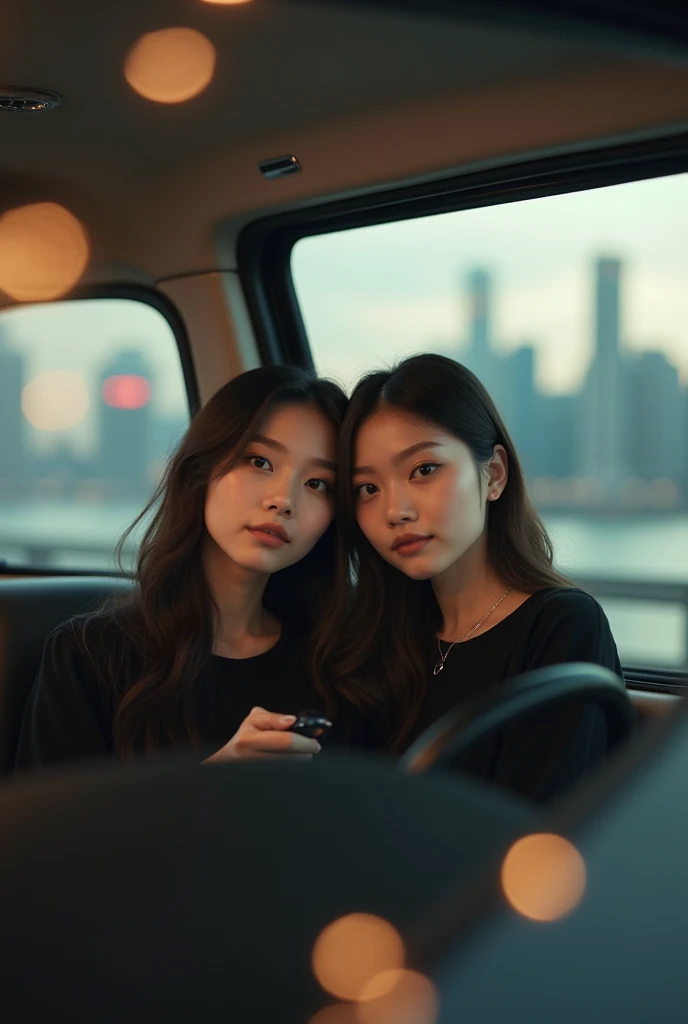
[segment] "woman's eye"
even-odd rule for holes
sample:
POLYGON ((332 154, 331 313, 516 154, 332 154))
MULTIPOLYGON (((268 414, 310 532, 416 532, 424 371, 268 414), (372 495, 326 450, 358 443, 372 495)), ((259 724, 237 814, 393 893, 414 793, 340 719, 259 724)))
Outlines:
POLYGON ((365 483, 359 485, 354 488, 356 500, 359 500, 370 497, 376 493, 378 489, 377 486, 371 483, 365 483))
POLYGON ((318 478, 313 478, 307 481, 306 486, 312 490, 321 493, 328 493, 332 491, 332 485, 326 480, 318 478))
POLYGON ((267 469, 271 470, 272 468, 271 464, 267 458, 259 455, 246 455, 246 461, 255 468, 261 470, 267 469))
POLYGON ((425 478, 433 474, 439 468, 439 464, 433 463, 424 463, 414 469, 411 475, 411 479, 418 477, 425 478))

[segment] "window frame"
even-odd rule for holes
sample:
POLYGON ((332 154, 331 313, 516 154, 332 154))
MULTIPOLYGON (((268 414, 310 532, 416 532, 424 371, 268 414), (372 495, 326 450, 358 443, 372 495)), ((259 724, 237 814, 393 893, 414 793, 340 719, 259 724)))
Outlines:
MULTIPOLYGON (((174 303, 156 288, 133 283, 103 283, 105 284, 79 286, 66 295, 43 305, 57 305, 62 302, 101 299, 120 299, 140 302, 153 308, 165 318, 176 342, 184 384, 187 396, 190 421, 200 408, 200 396, 188 332, 182 316, 174 303)), ((72 577, 76 575, 92 577, 121 577, 125 575, 117 570, 81 569, 23 566, 12 564, 4 564, 0 560, 0 577, 72 577)), ((0 316, 4 311, 16 310, 32 304, 24 303, 9 303, 0 307, 0 316)))
POLYGON ((237 267, 263 364, 290 362, 312 370, 314 365, 291 271, 291 253, 299 240, 317 235, 454 212, 594 189, 688 172, 688 131, 649 141, 581 150, 561 156, 526 159, 406 186, 378 189, 366 194, 272 215, 249 223, 240 233, 237 245, 237 267))
MULTIPOLYGON (((239 273, 263 363, 292 363, 311 369, 315 368, 291 272, 291 256, 297 241, 322 234, 471 209, 576 192, 688 172, 688 131, 645 141, 620 145, 592 146, 564 155, 514 161, 497 167, 455 175, 413 185, 377 190, 358 197, 329 202, 263 218, 246 226, 239 237, 237 252, 239 273)), ((655 691, 685 694, 688 690, 688 678, 682 670, 628 665, 623 668, 629 682, 655 691)))

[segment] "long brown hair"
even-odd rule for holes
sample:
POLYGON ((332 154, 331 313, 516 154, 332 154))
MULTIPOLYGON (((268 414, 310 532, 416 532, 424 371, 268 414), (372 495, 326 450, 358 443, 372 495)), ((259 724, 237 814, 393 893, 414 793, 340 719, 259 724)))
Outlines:
POLYGON ((380 557, 357 525, 355 499, 351 478, 356 438, 363 423, 380 407, 398 409, 439 427, 466 443, 478 467, 487 465, 497 444, 503 445, 508 459, 509 479, 499 500, 488 505, 487 541, 489 562, 500 579, 515 589, 531 593, 544 587, 573 585, 553 568, 553 548, 546 530, 528 496, 522 470, 513 442, 488 392, 476 376, 460 363, 440 355, 424 354, 407 359, 391 370, 367 374, 355 388, 339 435, 338 476, 339 555, 338 584, 328 636, 320 636, 313 656, 318 678, 329 680, 340 694, 376 719, 392 750, 401 749, 421 709, 427 689, 427 641, 441 625, 441 615, 430 581, 414 581, 380 557))
MULTIPOLYGON (((119 642, 114 643, 107 663, 94 666, 105 683, 115 688, 114 745, 119 756, 177 746, 199 746, 201 741, 195 716, 197 684, 210 660, 217 612, 203 568, 202 548, 207 532, 205 524, 205 500, 209 482, 235 466, 268 412, 283 404, 315 404, 338 431, 346 408, 347 398, 339 387, 296 367, 281 365, 248 370, 223 386, 194 417, 150 500, 121 538, 116 553, 121 568, 123 548, 135 530, 151 516, 139 547, 132 596, 103 607, 99 617, 114 626, 119 642), (130 674, 132 663, 137 666, 137 678, 124 689, 117 682, 130 674)), ((270 576, 263 602, 283 623, 294 623, 304 635, 317 628, 332 589, 337 547, 334 521, 312 550, 303 560, 270 576)), ((87 628, 80 633, 87 645, 87 628)))

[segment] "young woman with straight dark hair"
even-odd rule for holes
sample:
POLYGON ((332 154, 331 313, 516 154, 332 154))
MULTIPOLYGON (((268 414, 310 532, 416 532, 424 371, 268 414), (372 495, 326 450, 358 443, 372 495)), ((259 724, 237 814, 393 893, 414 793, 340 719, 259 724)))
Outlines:
MULTIPOLYGON (((399 753, 448 710, 531 668, 574 661, 593 662, 622 674, 615 645, 602 607, 553 568, 553 548, 544 526, 529 499, 516 451, 497 409, 481 382, 464 366, 440 355, 426 354, 407 359, 392 370, 367 374, 354 390, 339 437, 339 497, 340 546, 339 587, 329 635, 319 643, 316 658, 319 674, 368 714, 374 724, 372 744, 399 753)), ((549 796, 605 755, 606 732, 601 712, 593 705, 581 715, 550 713, 483 746, 464 766, 470 771, 540 800, 549 796)))
POLYGON ((139 551, 132 594, 89 616, 71 620, 51 634, 46 643, 41 667, 25 713, 17 761, 18 769, 97 755, 127 756, 169 748, 213 748, 212 760, 279 754, 311 755, 320 749, 317 741, 288 732, 299 709, 332 706, 332 694, 313 685, 307 660, 312 638, 322 629, 332 588, 336 554, 334 503, 336 479, 336 438, 347 403, 339 387, 292 366, 274 366, 247 371, 223 386, 197 414, 172 458, 156 493, 119 544, 119 553, 129 533, 150 517, 139 551))

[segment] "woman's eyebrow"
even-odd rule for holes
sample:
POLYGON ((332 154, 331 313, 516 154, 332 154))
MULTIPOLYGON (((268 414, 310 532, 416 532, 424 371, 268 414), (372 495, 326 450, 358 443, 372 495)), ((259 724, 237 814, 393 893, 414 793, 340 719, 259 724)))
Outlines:
POLYGON ((336 473, 338 468, 336 463, 326 459, 315 457, 310 460, 311 464, 320 468, 326 469, 336 473))
POLYGON ((414 454, 426 449, 442 447, 441 442, 425 441, 421 441, 403 450, 391 458, 391 460, 393 465, 398 465, 414 454))
MULTIPOLYGON (((274 450, 284 454, 288 454, 288 449, 285 445, 278 441, 261 434, 256 434, 253 439, 253 443, 260 443, 274 450)), ((329 470, 335 473, 337 472, 337 464, 333 461, 317 457, 312 457, 309 461, 311 465, 321 468, 329 470)))
POLYGON ((283 444, 273 439, 261 434, 257 434, 252 438, 252 443, 260 443, 266 446, 282 453, 287 453, 287 448, 283 444))
MULTIPOLYGON (((442 442, 425 441, 421 441, 401 451, 392 457, 391 461, 393 465, 397 466, 412 455, 420 451, 428 449, 442 447, 442 442)), ((371 474, 377 472, 374 467, 368 466, 358 466, 353 469, 352 475, 371 474)))

